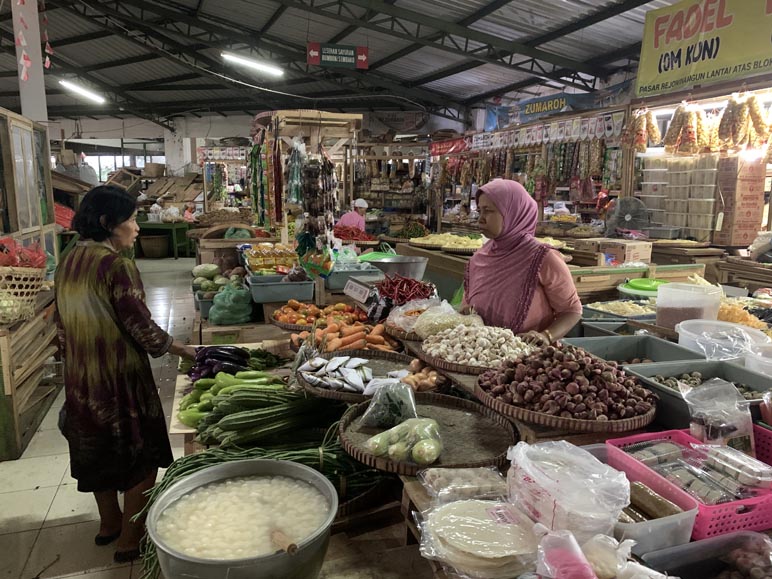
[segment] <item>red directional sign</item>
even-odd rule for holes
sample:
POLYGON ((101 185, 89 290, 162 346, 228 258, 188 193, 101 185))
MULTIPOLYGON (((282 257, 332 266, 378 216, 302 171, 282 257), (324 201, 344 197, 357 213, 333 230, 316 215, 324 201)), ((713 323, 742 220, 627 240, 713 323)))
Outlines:
POLYGON ((321 43, 308 43, 307 48, 307 64, 319 66, 321 63, 321 43))
POLYGON ((364 46, 356 46, 356 69, 369 69, 369 51, 368 47, 364 46))
POLYGON ((368 47, 318 43, 307 43, 307 64, 317 66, 336 68, 369 69, 369 54, 368 47))

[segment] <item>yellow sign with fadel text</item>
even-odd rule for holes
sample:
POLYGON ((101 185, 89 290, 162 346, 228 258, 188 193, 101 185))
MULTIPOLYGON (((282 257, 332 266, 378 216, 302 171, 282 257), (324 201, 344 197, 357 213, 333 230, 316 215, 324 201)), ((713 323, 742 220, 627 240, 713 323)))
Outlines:
POLYGON ((647 12, 637 82, 637 95, 643 97, 689 89, 696 85, 703 85, 753 76, 772 72, 772 0, 684 0, 671 6, 647 12))

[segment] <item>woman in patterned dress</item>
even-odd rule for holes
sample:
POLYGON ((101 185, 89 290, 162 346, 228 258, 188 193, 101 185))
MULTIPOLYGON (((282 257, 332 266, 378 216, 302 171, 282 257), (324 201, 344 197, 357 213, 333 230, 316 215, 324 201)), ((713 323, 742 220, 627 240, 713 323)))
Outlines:
POLYGON ((137 558, 139 542, 144 532, 144 524, 129 521, 147 504, 143 493, 155 484, 158 468, 167 468, 173 459, 163 412, 148 357, 159 357, 167 353, 193 358, 196 350, 178 342, 153 322, 146 304, 142 281, 134 261, 122 256, 121 252, 132 248, 139 231, 136 221, 136 199, 124 190, 103 185, 90 191, 83 200, 72 224, 82 239, 60 264, 55 277, 57 317, 64 361, 66 399, 61 422, 62 432, 68 441, 72 476, 78 480, 78 491, 94 493, 101 518, 100 532, 95 538, 96 545, 106 545, 118 539, 115 560, 121 563, 137 558), (124 492, 124 512, 119 507, 117 492, 124 492))

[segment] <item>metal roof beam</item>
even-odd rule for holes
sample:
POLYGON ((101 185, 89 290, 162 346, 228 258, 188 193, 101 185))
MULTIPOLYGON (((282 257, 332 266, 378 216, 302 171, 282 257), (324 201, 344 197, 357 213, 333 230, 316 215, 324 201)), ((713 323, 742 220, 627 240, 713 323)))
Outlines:
POLYGON ((471 60, 473 61, 466 61, 456 65, 441 69, 433 73, 417 79, 407 82, 408 86, 417 86, 426 84, 461 73, 480 66, 482 65, 477 61, 471 60))
POLYGON ((565 25, 524 42, 527 46, 535 46, 544 44, 588 27, 618 15, 651 2, 653 0, 620 0, 620 1, 572 21, 565 25))
POLYGON ((112 36, 112 33, 105 31, 98 31, 79 35, 54 41, 57 48, 90 41, 97 40, 111 36, 112 36))
POLYGON ((136 88, 131 85, 124 85, 120 88, 129 92, 144 92, 161 91, 165 92, 170 91, 188 91, 192 90, 199 91, 210 91, 233 90, 233 88, 219 84, 211 84, 203 83, 201 84, 196 84, 178 85, 170 84, 158 85, 141 88, 136 88))
MULTIPOLYGON (((332 44, 340 42, 348 36, 357 30, 359 27, 355 25, 349 25, 342 31, 329 40, 328 43, 332 44)), ((372 19, 376 14, 372 13, 369 9, 363 18, 368 21, 372 19)), ((397 0, 383 0, 389 4, 394 4, 397 0)))
POLYGON ((261 35, 267 33, 270 29, 279 19, 284 13, 286 11, 287 7, 280 5, 271 16, 265 24, 261 27, 260 32, 261 35))
MULTIPOLYGON (((154 86, 162 85, 168 83, 173 83, 202 78, 202 74, 190 73, 192 74, 187 74, 147 81, 130 85, 123 85, 119 88, 126 90, 144 90, 154 86)), ((184 89, 184 85, 179 88, 184 89)))
POLYGON ((163 56, 159 54, 142 54, 144 55, 139 55, 91 65, 83 66, 82 70, 86 72, 93 72, 106 69, 125 66, 145 62, 152 60, 155 60, 163 56))
MULTIPOLYGON (((290 44, 280 37, 261 36, 256 32, 237 25, 233 22, 206 15, 200 19, 187 14, 185 7, 168 0, 164 0, 163 7, 143 0, 112 0, 108 3, 118 3, 124 6, 129 5, 156 13, 166 18, 187 24, 192 27, 208 31, 213 39, 206 43, 215 48, 223 48, 229 45, 242 44, 256 51, 268 51, 289 61, 291 67, 294 72, 317 80, 333 82, 351 90, 354 97, 357 93, 370 96, 374 88, 390 90, 392 94, 439 106, 459 106, 457 102, 452 102, 446 95, 422 89, 410 89, 395 78, 383 74, 363 73, 355 70, 337 69, 336 74, 346 78, 330 79, 326 70, 312 71, 305 65, 306 60, 305 47, 290 44), (170 10, 169 5, 177 8, 170 10), (351 83, 344 83, 347 78, 351 83)), ((385 95, 374 95, 385 99, 385 95)))

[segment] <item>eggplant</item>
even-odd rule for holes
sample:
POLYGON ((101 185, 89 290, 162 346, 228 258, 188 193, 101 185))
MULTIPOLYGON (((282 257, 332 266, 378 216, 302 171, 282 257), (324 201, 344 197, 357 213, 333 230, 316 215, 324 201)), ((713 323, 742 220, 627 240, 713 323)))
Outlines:
POLYGON ((234 375, 245 370, 246 368, 245 366, 223 361, 219 364, 220 368, 220 371, 230 374, 234 375))
POLYGON ((250 356, 248 351, 242 348, 231 346, 206 346, 197 351, 196 357, 196 361, 199 362, 205 359, 210 358, 222 359, 227 360, 231 359, 235 362, 239 362, 244 364, 248 361, 250 356))

